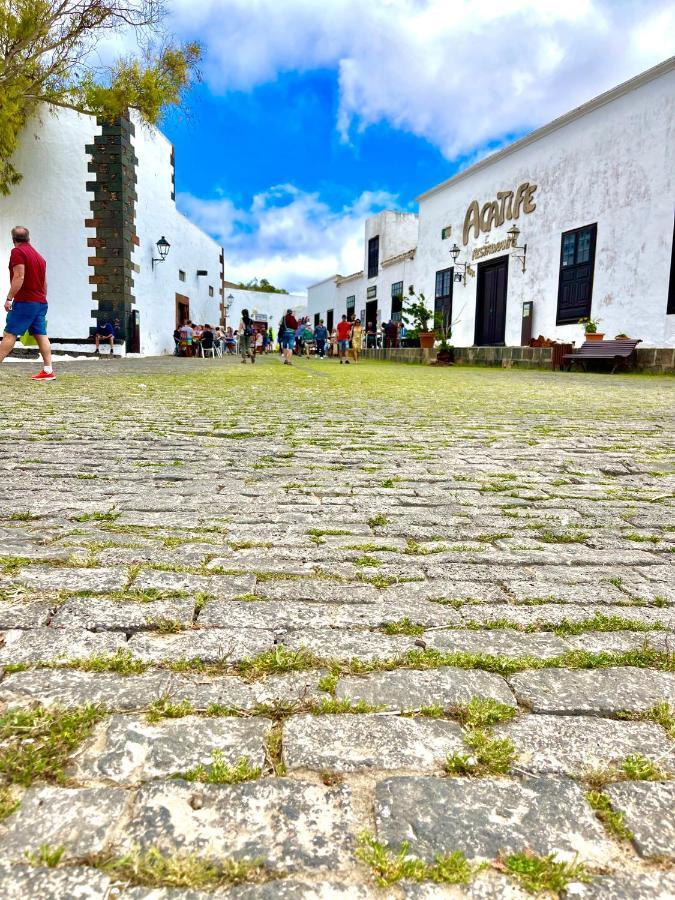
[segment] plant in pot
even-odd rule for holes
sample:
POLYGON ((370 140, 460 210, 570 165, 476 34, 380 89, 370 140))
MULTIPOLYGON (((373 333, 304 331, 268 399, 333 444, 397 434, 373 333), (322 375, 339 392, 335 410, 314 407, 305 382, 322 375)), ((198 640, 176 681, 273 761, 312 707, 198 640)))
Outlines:
POLYGON ((578 323, 584 325, 586 341, 600 341, 604 339, 604 333, 598 332, 598 327, 600 320, 596 320, 591 318, 581 318, 578 323))
POLYGON ((407 300, 402 313, 402 316, 406 324, 411 323, 413 331, 416 331, 420 342, 420 347, 424 349, 429 349, 433 348, 435 340, 435 333, 429 330, 429 323, 433 318, 434 314, 432 310, 427 307, 425 297, 423 293, 416 294, 413 285, 409 285, 408 294, 411 300, 407 300))
POLYGON ((459 320, 452 321, 450 310, 445 306, 441 311, 437 312, 434 317, 434 325, 436 338, 440 343, 437 350, 437 356, 436 363, 442 365, 448 365, 454 362, 454 348, 450 342, 452 335, 452 328, 459 320))

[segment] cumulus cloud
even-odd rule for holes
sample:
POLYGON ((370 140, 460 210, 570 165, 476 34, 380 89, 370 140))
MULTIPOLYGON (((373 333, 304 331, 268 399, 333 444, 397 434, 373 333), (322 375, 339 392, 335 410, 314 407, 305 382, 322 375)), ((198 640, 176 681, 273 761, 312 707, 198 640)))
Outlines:
POLYGON ((364 192, 350 204, 336 211, 332 210, 314 193, 305 192, 290 184, 275 186, 255 196, 248 209, 237 209, 229 199, 201 199, 188 194, 178 194, 177 201, 179 208, 193 221, 216 238, 225 247, 226 279, 236 281, 247 281, 255 277, 262 277, 293 292, 303 292, 309 284, 336 273, 350 273, 363 267, 363 218, 379 210, 397 205, 397 197, 385 192, 364 192))
POLYGON ((204 75, 214 91, 246 90, 274 79, 279 73, 328 67, 336 70, 340 97, 336 126, 346 141, 357 130, 382 121, 431 141, 450 159, 475 151, 510 134, 534 128, 675 52, 675 11, 670 0, 483 0, 322 0, 202 0, 172 0, 171 25, 180 36, 201 38, 207 47, 204 75))

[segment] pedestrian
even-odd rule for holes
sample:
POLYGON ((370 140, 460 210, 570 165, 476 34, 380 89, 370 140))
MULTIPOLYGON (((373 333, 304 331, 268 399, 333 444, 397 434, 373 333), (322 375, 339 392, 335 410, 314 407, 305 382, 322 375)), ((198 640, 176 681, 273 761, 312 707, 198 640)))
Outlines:
POLYGON ((23 226, 15 226, 11 232, 13 247, 9 260, 10 286, 5 303, 7 318, 3 337, 0 343, 0 363, 4 360, 13 349, 17 339, 27 332, 34 337, 43 361, 43 366, 40 372, 30 377, 34 380, 52 380, 56 378, 52 365, 51 346, 46 332, 47 296, 46 261, 31 245, 29 230, 23 226))
POLYGON ((305 322, 303 317, 298 321, 298 325, 295 332, 296 344, 295 350, 297 355, 301 357, 304 352, 305 343, 304 339, 305 329, 305 322))
POLYGON ((255 363, 255 331, 252 320, 247 309, 243 309, 241 315, 241 320, 239 326, 239 331, 240 351, 242 358, 242 363, 245 365, 246 357, 250 356, 252 364, 255 363))
POLYGON ((96 327, 94 336, 95 340, 95 355, 100 355, 100 344, 101 340, 108 341, 110 348, 110 355, 114 355, 114 343, 119 323, 119 318, 113 322, 99 322, 96 327))
POLYGON ((352 326, 345 313, 337 326, 337 337, 338 349, 340 360, 340 364, 344 363, 349 364, 349 360, 345 358, 349 347, 352 326))
POLYGON ((338 353, 337 329, 333 328, 330 335, 330 356, 334 358, 338 353))
POLYGON ((326 344, 328 337, 328 332, 323 319, 321 319, 314 330, 314 336, 316 353, 319 358, 325 358, 326 352, 326 344))
POLYGON ((193 357, 193 338, 194 332, 191 322, 186 322, 180 329, 181 338, 185 351, 185 357, 193 357))
POLYGON ((314 332, 310 324, 309 317, 306 317, 304 321, 303 341, 304 347, 304 352, 306 357, 310 357, 310 350, 314 341, 314 332))
POLYGON ((298 323, 291 309, 288 309, 286 313, 282 318, 279 325, 279 337, 282 350, 283 364, 288 365, 292 365, 291 360, 295 347, 296 339, 295 335, 298 327, 298 323))
POLYGON ((357 364, 361 353, 363 337, 363 329, 359 318, 357 318, 352 326, 351 339, 352 346, 351 351, 352 358, 355 364, 357 364))

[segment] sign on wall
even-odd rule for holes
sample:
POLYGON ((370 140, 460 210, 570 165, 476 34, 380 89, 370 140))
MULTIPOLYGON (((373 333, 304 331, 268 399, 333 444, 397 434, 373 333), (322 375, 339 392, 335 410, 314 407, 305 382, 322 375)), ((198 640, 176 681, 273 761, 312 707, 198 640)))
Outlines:
POLYGON ((533 197, 538 185, 524 182, 515 191, 501 191, 497 193, 497 198, 484 204, 480 208, 478 201, 474 200, 470 204, 465 215, 463 233, 463 241, 464 245, 468 244, 471 229, 475 238, 479 238, 481 233, 489 233, 493 227, 503 225, 505 221, 519 218, 520 212, 528 214, 537 209, 533 197))
POLYGON ((372 299, 376 297, 377 293, 377 287, 378 286, 374 285, 373 286, 369 286, 367 289, 367 299, 372 299))

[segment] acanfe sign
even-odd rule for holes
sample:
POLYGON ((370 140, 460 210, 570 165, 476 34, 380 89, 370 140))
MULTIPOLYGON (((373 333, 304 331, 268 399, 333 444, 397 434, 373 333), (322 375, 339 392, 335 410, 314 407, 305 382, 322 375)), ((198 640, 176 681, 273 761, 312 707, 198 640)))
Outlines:
POLYGON ((497 193, 497 199, 485 203, 481 209, 477 201, 472 201, 468 208, 465 216, 463 232, 463 242, 465 246, 468 242, 470 230, 473 229, 475 238, 479 237, 481 233, 489 233, 494 226, 501 226, 506 219, 518 219, 521 211, 528 214, 537 209, 533 197, 538 185, 524 182, 515 191, 501 191, 497 193))

